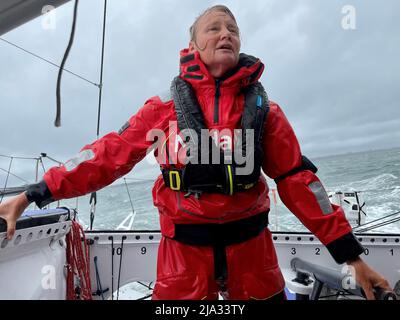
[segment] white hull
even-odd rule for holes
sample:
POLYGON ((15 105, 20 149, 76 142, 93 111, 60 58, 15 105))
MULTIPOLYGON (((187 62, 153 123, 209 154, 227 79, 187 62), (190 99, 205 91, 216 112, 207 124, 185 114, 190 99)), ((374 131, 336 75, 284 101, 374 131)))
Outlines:
POLYGON ((65 299, 66 287, 65 274, 64 267, 66 263, 66 252, 65 235, 69 230, 71 222, 67 221, 47 225, 17 230, 14 238, 10 241, 5 240, 5 233, 0 233, 0 300, 11 299, 28 299, 32 300, 47 299, 57 300, 61 299, 65 299))
MULTIPOLYGON (((66 292, 65 253, 65 236, 71 225, 70 220, 17 230, 13 240, 8 243, 5 239, 5 232, 0 233, 0 299, 65 299, 66 292)), ((103 296, 94 294, 93 299, 111 299, 112 288, 115 294, 118 288, 136 281, 150 282, 155 280, 156 274, 157 251, 161 236, 160 232, 140 231, 87 231, 86 236, 89 244, 91 283, 93 293, 99 290, 99 282, 104 292, 103 296), (96 273, 95 259, 97 266, 96 273)), ((290 263, 293 258, 297 257, 310 262, 341 271, 343 267, 336 264, 326 249, 311 233, 283 233, 273 232, 274 241, 280 265, 286 280, 287 287, 297 293, 310 294, 312 287, 303 286, 292 281, 295 277, 295 273, 291 270, 290 263)), ((364 234, 358 236, 367 250, 363 257, 372 267, 385 276, 393 288, 400 279, 400 234, 390 235, 364 234)))

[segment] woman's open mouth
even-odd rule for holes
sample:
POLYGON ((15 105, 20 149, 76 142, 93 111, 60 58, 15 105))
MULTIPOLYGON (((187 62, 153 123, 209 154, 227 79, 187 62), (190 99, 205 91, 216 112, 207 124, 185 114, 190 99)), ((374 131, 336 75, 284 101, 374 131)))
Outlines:
POLYGON ((232 45, 228 44, 222 44, 224 45, 219 45, 221 46, 217 47, 217 50, 220 50, 228 52, 233 52, 233 48, 232 45))

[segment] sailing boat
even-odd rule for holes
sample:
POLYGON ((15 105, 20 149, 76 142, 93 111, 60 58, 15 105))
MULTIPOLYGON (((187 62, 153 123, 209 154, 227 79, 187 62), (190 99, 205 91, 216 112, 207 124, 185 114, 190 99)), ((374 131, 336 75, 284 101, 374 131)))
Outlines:
MULTIPOLYGON (((72 289, 90 289, 90 297, 96 299, 119 299, 120 288, 129 283, 137 282, 150 291, 156 274, 157 248, 162 235, 157 231, 133 231, 129 230, 93 231, 87 230, 80 234, 74 222, 76 211, 66 208, 26 211, 17 224, 17 230, 12 241, 5 239, 5 224, 0 222, 0 299, 64 299, 71 283, 68 277, 69 267, 67 263, 67 257, 72 244, 67 245, 66 236, 75 231, 75 241, 75 251, 81 251, 81 236, 84 240, 83 247, 89 251, 80 267, 87 271, 79 281, 72 281, 72 289)), ((348 271, 335 263, 326 249, 312 234, 305 232, 274 232, 273 237, 280 265, 283 271, 288 292, 295 294, 297 299, 322 299, 323 288, 326 294, 333 290, 337 297, 351 297, 362 296, 362 291, 350 281, 348 271)), ((365 247, 364 258, 369 264, 386 277, 392 286, 398 290, 400 286, 400 279, 398 273, 400 269, 400 234, 372 234, 361 232, 356 234, 365 247)), ((0 35, 41 14, 46 1, 24 1, 17 4, 10 0, 5 0, 0 3, 0 35)), ((395 299, 391 293, 377 293, 381 299, 395 299)), ((150 297, 146 294, 142 295, 139 289, 134 298, 141 299, 150 297)), ((52 1, 54 6, 61 5, 68 1, 52 1)), ((347 202, 353 196, 348 195, 347 202)))

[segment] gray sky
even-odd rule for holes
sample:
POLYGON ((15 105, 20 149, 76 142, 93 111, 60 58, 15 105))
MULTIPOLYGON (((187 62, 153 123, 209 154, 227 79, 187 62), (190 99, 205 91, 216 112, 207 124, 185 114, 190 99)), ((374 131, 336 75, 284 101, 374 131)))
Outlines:
MULTIPOLYGON (((173 0, 154 1, 142 0, 109 0, 107 22, 101 135, 119 129, 125 121, 139 109, 146 99, 168 89, 171 80, 178 72, 179 50, 188 45, 188 29, 196 16, 207 7, 219 3, 228 5, 236 16, 242 35, 242 52, 258 56, 267 67, 261 79, 271 99, 281 105, 296 133, 304 153, 310 157, 400 146, 400 65, 397 59, 400 55, 400 2, 396 0, 356 0, 350 1, 296 0, 223 1, 173 0), (344 5, 353 5, 356 14, 355 29, 345 30, 341 25, 346 13, 341 12, 344 5)), ((57 159, 65 161, 96 138, 98 91, 96 87, 64 72, 62 84, 62 128, 54 128, 57 69, 0 41, 0 154, 35 157, 44 152, 57 159)), ((66 68, 99 83, 103 0, 80 1, 75 41, 66 68)), ((38 18, 6 34, 2 37, 59 64, 68 41, 72 17, 73 1, 56 10, 56 29, 46 31, 42 27, 42 18, 38 18)), ((135 177, 155 176, 158 169, 144 162, 129 175, 135 177)), ((27 177, 26 168, 33 170, 35 163, 14 160, 13 172, 33 180, 33 174, 27 177)), ((8 159, 0 158, 0 168, 8 168, 8 159)), ((5 174, 0 171, 0 185, 4 182, 5 174)))

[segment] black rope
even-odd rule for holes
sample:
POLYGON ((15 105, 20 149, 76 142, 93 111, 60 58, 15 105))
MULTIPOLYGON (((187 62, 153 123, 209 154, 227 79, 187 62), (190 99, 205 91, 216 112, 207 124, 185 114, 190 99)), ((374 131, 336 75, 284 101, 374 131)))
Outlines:
POLYGON ((149 294, 145 296, 137 299, 135 300, 144 300, 153 296, 151 295, 153 294, 149 294))
POLYGON ((114 265, 113 261, 114 253, 114 247, 113 236, 109 236, 109 240, 111 240, 111 286, 112 290, 111 297, 113 301, 114 295, 114 265))
MULTIPOLYGON (((154 282, 151 282, 147 285, 141 282, 142 281, 137 281, 137 283, 152 291, 155 289, 151 287, 151 284, 154 282)), ((148 298, 152 297, 152 293, 149 294, 135 300, 144 300, 148 298)))
POLYGON ((106 20, 107 4, 107 0, 104 0, 104 4, 103 25, 102 45, 101 60, 101 66, 100 77, 99 94, 98 109, 97 130, 97 138, 99 138, 100 122, 101 109, 102 97, 103 77, 104 57, 105 40, 106 20))
POLYGON ((120 281, 121 271, 122 265, 123 249, 124 241, 127 237, 125 236, 126 235, 122 236, 121 244, 120 259, 119 270, 118 277, 118 281, 117 296, 117 300, 119 300, 120 281))
POLYGON ((102 287, 99 273, 98 269, 97 260, 97 256, 95 256, 94 259, 95 271, 96 279, 97 289, 96 293, 97 295, 101 295, 103 301, 104 299, 105 301, 104 294, 102 287))
MULTIPOLYGON (((44 61, 49 64, 54 66, 60 69, 61 67, 55 63, 38 55, 19 46, 3 38, 0 38, 0 40, 12 46, 16 47, 16 48, 37 58, 44 61)), ((97 86, 95 87, 99 87, 99 84, 93 82, 69 70, 65 68, 62 68, 63 71, 67 72, 76 77, 91 84, 97 86)))
POLYGON ((9 176, 10 174, 12 164, 13 160, 13 158, 11 158, 10 161, 9 167, 5 183, 2 196, 1 197, 0 202, 1 204, 4 197, 4 193, 6 190, 7 185, 9 176))
POLYGON ((151 287, 152 282, 151 282, 147 285, 141 282, 142 281, 137 281, 137 283, 145 287, 150 290, 154 290, 155 289, 151 287))
POLYGON ((89 204, 91 205, 90 212, 90 230, 92 230, 95 216, 95 209, 97 202, 97 194, 96 192, 92 192, 90 198, 89 204))
POLYGON ((61 97, 60 93, 61 87, 61 80, 64 66, 68 57, 71 48, 73 43, 75 31, 77 16, 77 11, 79 0, 75 0, 72 28, 71 30, 69 42, 66 50, 58 73, 57 84, 56 99, 57 97, 57 107, 55 123, 54 123, 56 127, 60 127, 61 125, 61 97))

